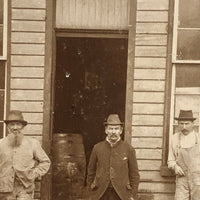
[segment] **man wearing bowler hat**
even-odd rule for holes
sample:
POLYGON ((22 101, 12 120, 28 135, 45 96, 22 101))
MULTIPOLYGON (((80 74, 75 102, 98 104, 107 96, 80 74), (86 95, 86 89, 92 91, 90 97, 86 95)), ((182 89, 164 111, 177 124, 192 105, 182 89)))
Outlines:
POLYGON ((42 148, 38 141, 32 138, 24 137, 23 132, 24 127, 27 125, 27 121, 25 121, 21 112, 17 110, 12 110, 8 115, 7 119, 5 121, 7 128, 8 136, 0 140, 0 200, 32 200, 34 192, 34 183, 35 179, 40 177, 45 174, 46 174, 50 166, 50 161, 48 157, 42 148))
POLYGON ((120 120, 118 114, 110 114, 104 124, 105 126, 105 132, 107 136, 105 140, 95 145, 92 151, 88 167, 88 171, 87 180, 88 186, 90 193, 90 200, 137 200, 137 193, 138 189, 139 179, 138 167, 134 148, 127 143, 121 140, 121 136, 123 129, 123 124, 120 120))
POLYGON ((192 110, 180 110, 179 117, 175 118, 178 122, 179 131, 172 136, 169 148, 168 163, 168 167, 174 171, 176 175, 176 183, 175 200, 200 200, 200 138, 199 133, 194 131, 194 122, 195 118, 193 116, 192 110))

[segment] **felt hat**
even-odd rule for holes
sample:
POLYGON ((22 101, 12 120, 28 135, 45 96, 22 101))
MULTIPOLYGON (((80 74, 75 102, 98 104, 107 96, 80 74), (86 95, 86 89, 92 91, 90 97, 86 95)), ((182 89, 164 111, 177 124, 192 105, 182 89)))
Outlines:
POLYGON ((176 120, 189 121, 194 121, 196 118, 193 117, 193 113, 192 110, 180 110, 179 117, 175 117, 174 119, 176 120))
POLYGON ((21 111, 17 110, 12 110, 8 115, 6 120, 3 121, 7 124, 11 122, 19 122, 23 124, 25 127, 27 125, 27 121, 24 120, 23 116, 21 111))
POLYGON ((110 114, 107 119, 108 120, 104 122, 104 125, 123 125, 124 123, 120 121, 119 116, 118 114, 110 114))

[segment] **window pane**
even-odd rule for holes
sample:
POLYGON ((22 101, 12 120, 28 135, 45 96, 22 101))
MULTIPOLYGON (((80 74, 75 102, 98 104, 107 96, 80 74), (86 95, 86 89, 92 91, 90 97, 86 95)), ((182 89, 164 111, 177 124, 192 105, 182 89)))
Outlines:
POLYGON ((200 31, 196 30, 179 30, 178 32, 178 36, 177 53, 177 59, 180 60, 200 60, 200 31))
POLYGON ((200 65, 184 64, 185 65, 178 64, 176 68, 176 87, 200 87, 200 65))
POLYGON ((179 3, 179 27, 184 28, 200 28, 200 1, 198 0, 180 0, 179 3))
POLYGON ((4 55, 3 54, 3 27, 4 26, 0 25, 0 56, 4 55))
POLYGON ((0 0, 0 24, 3 24, 3 0, 0 0))
POLYGON ((0 122, 0 138, 4 137, 3 136, 3 122, 0 122))
POLYGON ((0 89, 5 89, 5 66, 4 61, 0 61, 0 89))
POLYGON ((4 113, 4 91, 0 91, 0 106, 1 104, 0 109, 0 121, 4 120, 3 119, 4 113))

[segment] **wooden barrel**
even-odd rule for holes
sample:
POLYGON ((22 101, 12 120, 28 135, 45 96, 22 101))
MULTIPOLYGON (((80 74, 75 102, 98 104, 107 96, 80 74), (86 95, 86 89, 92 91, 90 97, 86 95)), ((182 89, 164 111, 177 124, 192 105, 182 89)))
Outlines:
POLYGON ((86 161, 84 148, 82 135, 80 134, 59 133, 53 135, 53 149, 52 153, 53 157, 53 178, 52 185, 53 193, 53 200, 73 200, 81 198, 84 187, 85 176, 86 172, 86 161))

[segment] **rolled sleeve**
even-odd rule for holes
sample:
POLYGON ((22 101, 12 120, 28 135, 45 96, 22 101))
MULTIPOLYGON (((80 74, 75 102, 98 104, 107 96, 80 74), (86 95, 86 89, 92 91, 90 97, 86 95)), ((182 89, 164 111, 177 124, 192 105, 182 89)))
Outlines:
POLYGON ((42 176, 47 173, 50 167, 50 163, 51 163, 49 158, 45 152, 42 148, 39 142, 40 141, 35 140, 34 145, 34 152, 33 150, 34 159, 38 161, 38 163, 34 170, 36 177, 37 178, 42 176))
POLYGON ((168 168, 173 169, 173 171, 176 165, 176 161, 178 154, 178 147, 179 139, 178 135, 179 137, 178 133, 176 134, 171 137, 171 141, 170 142, 168 156, 168 160, 167 165, 168 163, 168 168))

